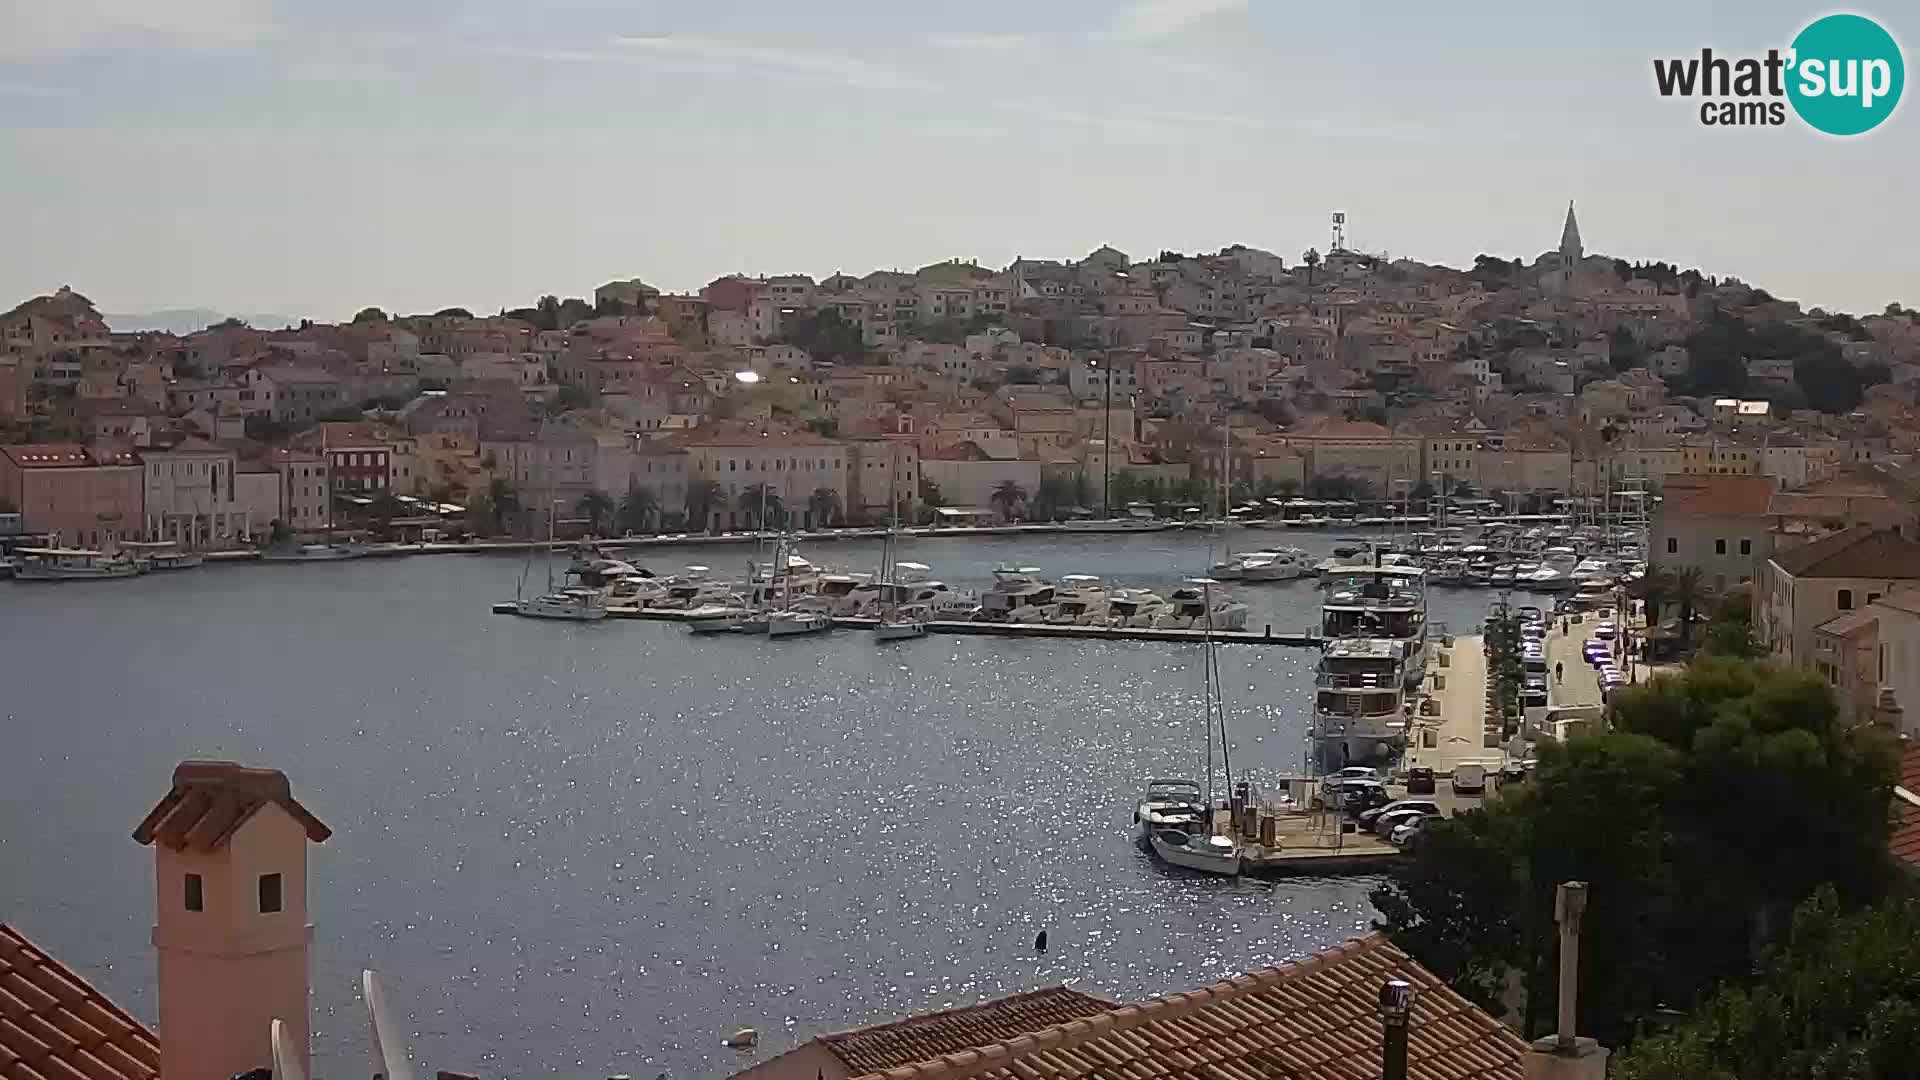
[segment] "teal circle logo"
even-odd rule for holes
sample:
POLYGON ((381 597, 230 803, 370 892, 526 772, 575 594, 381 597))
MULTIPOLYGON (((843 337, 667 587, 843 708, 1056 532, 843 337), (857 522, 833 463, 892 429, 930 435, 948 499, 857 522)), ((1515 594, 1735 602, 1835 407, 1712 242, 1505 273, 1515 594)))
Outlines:
POLYGON ((1799 32, 1792 44, 1792 67, 1787 86, 1789 101, 1803 121, 1822 132, 1843 137, 1870 131, 1894 113, 1904 87, 1904 64, 1901 50, 1891 35, 1875 21, 1855 14, 1834 14, 1818 19, 1799 32))

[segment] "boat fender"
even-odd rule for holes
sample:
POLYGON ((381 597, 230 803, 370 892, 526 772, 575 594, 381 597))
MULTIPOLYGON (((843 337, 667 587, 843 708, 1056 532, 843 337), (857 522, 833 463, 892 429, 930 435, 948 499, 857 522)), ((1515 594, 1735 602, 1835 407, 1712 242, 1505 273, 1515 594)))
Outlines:
POLYGON ((724 1046, 737 1049, 748 1049, 757 1045, 757 1031, 751 1027, 739 1029, 731 1036, 723 1041, 724 1046))

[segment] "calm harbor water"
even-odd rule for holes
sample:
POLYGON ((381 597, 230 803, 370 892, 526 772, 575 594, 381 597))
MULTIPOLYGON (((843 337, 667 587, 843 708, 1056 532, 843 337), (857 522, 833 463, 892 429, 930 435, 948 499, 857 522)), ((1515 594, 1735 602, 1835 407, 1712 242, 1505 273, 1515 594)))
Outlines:
MULTIPOLYGON (((379 967, 422 1062, 486 1075, 722 1076, 741 1062, 717 1041, 737 1026, 756 1026, 773 1049, 815 1033, 1064 981, 1118 999, 1138 998, 1283 959, 1363 931, 1371 916, 1364 880, 1220 881, 1164 870, 1128 842, 1128 813, 1142 777, 1197 769, 1201 671, 1194 647, 942 636, 879 647, 858 631, 787 641, 691 638, 679 625, 641 622, 565 625, 488 615, 488 602, 511 597, 520 559, 448 556, 303 566, 238 565, 110 583, 0 587, 0 703, 9 751, 0 757, 0 919, 13 923, 143 1017, 154 1016, 150 855, 127 836, 184 757, 227 757, 280 768, 336 836, 311 852, 316 1073, 340 1078, 365 1071, 365 1027, 353 984, 361 966, 379 967)), ((984 587, 992 565, 1009 562, 1135 584, 1172 584, 1209 563, 1205 537, 1171 531, 1145 536, 909 540, 902 551, 957 587, 984 587)), ((1222 651, 1238 769, 1272 777, 1299 767, 1316 653, 1283 647, 1231 646, 1222 651)), ((1317 618, 1318 593, 1299 582, 1241 586, 1253 629, 1308 630, 1317 618)), ((652 550, 636 560, 663 574, 694 562, 736 575, 747 548, 652 550)), ((1464 631, 1482 619, 1485 594, 1435 592, 1431 617, 1464 631)), ((824 566, 870 568, 877 544, 809 547, 824 566)), ((1320 552, 1336 542, 1323 534, 1283 539, 1320 552)), ((1278 542, 1274 534, 1238 533, 1236 547, 1278 542)))

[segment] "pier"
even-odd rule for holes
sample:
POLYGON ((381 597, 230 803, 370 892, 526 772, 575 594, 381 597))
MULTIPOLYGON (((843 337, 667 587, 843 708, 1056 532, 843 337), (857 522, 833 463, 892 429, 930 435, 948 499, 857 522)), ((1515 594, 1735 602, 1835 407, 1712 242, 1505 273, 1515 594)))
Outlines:
MULTIPOLYGON (((930 634, 950 634, 980 636, 1060 638, 1081 640, 1138 641, 1199 644, 1209 639, 1226 644, 1252 644, 1315 648, 1322 643, 1318 636, 1305 633, 1273 633, 1270 626, 1259 632, 1132 627, 1107 627, 1057 624, 998 623, 963 621, 930 621, 924 624, 930 634)), ((713 617, 712 610, 636 609, 610 609, 608 619, 672 622, 685 623, 713 617)), ((877 624, 877 619, 838 617, 831 620, 836 629, 872 630, 877 624)), ((514 615, 516 611, 514 602, 495 602, 490 609, 495 614, 514 615)))

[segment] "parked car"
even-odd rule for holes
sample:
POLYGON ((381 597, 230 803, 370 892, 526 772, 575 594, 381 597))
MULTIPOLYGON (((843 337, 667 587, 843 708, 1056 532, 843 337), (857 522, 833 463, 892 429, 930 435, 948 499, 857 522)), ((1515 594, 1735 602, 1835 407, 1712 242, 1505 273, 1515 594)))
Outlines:
POLYGON ((1393 801, 1384 784, 1376 780, 1352 779, 1342 784, 1339 789, 1341 804, 1348 813, 1357 816, 1370 809, 1386 805, 1393 801))
POLYGON ((1363 813, 1359 819, 1364 823, 1376 823, 1381 817, 1401 810, 1418 810, 1422 812, 1436 814, 1442 812, 1437 803, 1431 800, 1400 799, 1363 813))
POLYGON ((1378 769, 1366 766, 1348 766, 1328 775, 1321 780, 1324 787, 1336 788, 1350 780, 1381 781, 1378 769))
POLYGON ((1386 811, 1368 826, 1377 835, 1383 839, 1389 838, 1395 828, 1416 818, 1434 816, 1422 810, 1410 810, 1386 811))
POLYGON ((1434 794, 1436 790, 1436 782, 1434 770, 1429 767, 1417 767, 1408 768, 1406 786, 1409 795, 1434 794))
POLYGON ((1457 794, 1477 794, 1485 792, 1486 776, 1485 766, 1478 764, 1469 763, 1456 765, 1453 771, 1450 783, 1452 790, 1457 794))
POLYGON ((1613 623, 1603 622, 1594 628, 1594 637, 1603 641, 1612 641, 1618 634, 1618 629, 1613 623))
POLYGON ((1425 824, 1432 817, 1427 815, 1417 816, 1393 829, 1387 838, 1394 846, 1403 848, 1409 845, 1421 832, 1425 824))

